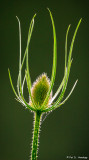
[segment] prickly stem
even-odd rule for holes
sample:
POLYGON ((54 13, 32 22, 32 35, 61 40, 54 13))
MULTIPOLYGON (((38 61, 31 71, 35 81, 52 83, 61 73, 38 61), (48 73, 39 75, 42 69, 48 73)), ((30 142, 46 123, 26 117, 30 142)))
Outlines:
POLYGON ((42 113, 38 111, 36 111, 35 114, 34 126, 33 137, 32 147, 31 160, 37 160, 37 156, 38 146, 39 135, 40 125, 42 113))

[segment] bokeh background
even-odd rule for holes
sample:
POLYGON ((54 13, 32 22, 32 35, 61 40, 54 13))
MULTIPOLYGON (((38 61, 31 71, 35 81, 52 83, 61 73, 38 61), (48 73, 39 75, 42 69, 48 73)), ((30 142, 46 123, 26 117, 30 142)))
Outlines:
MULTIPOLYGON (((35 19, 35 25, 30 45, 29 52, 29 65, 32 82, 36 79, 37 76, 44 72, 46 72, 49 78, 51 75, 52 62, 53 46, 53 39, 51 22, 49 14, 46 8, 49 7, 53 15, 55 23, 57 38, 58 59, 57 60, 57 72, 53 93, 56 91, 62 79, 64 70, 64 52, 65 38, 67 27, 71 22, 71 28, 69 33, 68 42, 68 51, 74 31, 79 20, 82 16, 82 22, 77 35, 74 46, 73 53, 73 61, 68 85, 65 96, 69 93, 70 90, 76 79, 79 80, 77 85, 72 95, 68 101, 62 106, 56 110, 51 113, 42 124, 41 128, 40 139, 40 143, 38 156, 38 160, 62 160, 71 159, 66 156, 75 156, 78 160, 78 156, 85 157, 89 158, 89 2, 81 0, 76 1, 76 0, 57 0, 53 1, 49 0, 40 1, 42 0, 34 1, 30 0, 20 1, 11 0, 5 1, 7 0, 0 2, 0 160, 28 160, 30 156, 33 124, 33 114, 29 110, 25 109, 22 105, 17 102, 11 88, 8 76, 8 68, 10 68, 13 81, 14 85, 16 86, 19 63, 19 42, 18 23, 16 17, 17 15, 21 21, 22 33, 22 57, 24 54, 27 40, 27 36, 30 22, 33 15, 37 12, 37 16, 35 19)), ((25 91, 25 95, 28 101, 28 94, 26 89, 25 91)))

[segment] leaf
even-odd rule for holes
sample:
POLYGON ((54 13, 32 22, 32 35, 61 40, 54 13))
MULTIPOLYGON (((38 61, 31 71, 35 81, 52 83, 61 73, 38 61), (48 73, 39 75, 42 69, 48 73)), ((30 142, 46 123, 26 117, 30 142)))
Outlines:
POLYGON ((51 78, 50 87, 46 97, 42 106, 42 110, 43 109, 47 102, 53 87, 54 82, 55 80, 56 72, 57 58, 57 48, 56 35, 55 27, 53 18, 50 10, 48 9, 51 19, 52 22, 53 32, 54 43, 53 48, 53 61, 52 74, 51 78))
POLYGON ((11 86, 14 93, 17 98, 19 98, 14 88, 11 76, 10 71, 8 68, 9 77, 11 86))

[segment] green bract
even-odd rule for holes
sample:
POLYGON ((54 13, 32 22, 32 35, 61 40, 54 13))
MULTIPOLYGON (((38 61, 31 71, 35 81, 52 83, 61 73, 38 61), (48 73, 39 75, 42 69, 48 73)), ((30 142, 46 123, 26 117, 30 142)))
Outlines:
POLYGON ((79 21, 74 33, 71 43, 70 47, 69 54, 67 54, 67 45, 68 33, 70 28, 70 24, 68 27, 66 35, 65 46, 65 59, 64 76, 62 81, 55 94, 52 97, 52 90, 55 80, 56 73, 57 59, 57 44, 55 27, 53 18, 50 10, 48 9, 50 16, 52 24, 53 30, 53 59, 52 74, 50 80, 49 79, 45 73, 40 76, 32 85, 31 80, 29 69, 28 56, 28 50, 31 38, 34 25, 34 19, 36 15, 36 13, 33 17, 31 21, 29 29, 28 36, 27 44, 23 59, 21 60, 21 28, 19 19, 17 18, 19 25, 19 31, 20 49, 19 68, 19 70, 17 82, 17 93, 15 90, 12 82, 11 75, 9 69, 8 69, 10 81, 12 88, 17 100, 24 105, 24 106, 32 111, 34 111, 35 115, 35 122, 33 139, 32 154, 31 160, 32 158, 32 160, 37 158, 37 150, 38 140, 40 121, 42 113, 48 112, 53 110, 57 108, 66 102, 72 93, 76 85, 78 80, 77 79, 73 86, 68 96, 63 100, 64 96, 66 90, 70 72, 70 70, 72 62, 72 52, 75 39, 77 32, 78 29, 81 22, 81 18, 79 21), (26 101, 24 97, 23 90, 25 81, 26 81, 30 99, 29 102, 26 101), (22 79, 22 71, 25 60, 26 60, 26 65, 25 74, 23 80, 22 79), (56 97, 58 99, 55 101, 56 97))

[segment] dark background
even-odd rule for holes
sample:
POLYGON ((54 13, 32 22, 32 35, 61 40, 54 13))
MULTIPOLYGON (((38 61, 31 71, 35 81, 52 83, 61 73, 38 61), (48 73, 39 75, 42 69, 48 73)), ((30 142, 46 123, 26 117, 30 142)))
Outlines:
MULTIPOLYGON (((82 22, 78 31, 74 46, 73 53, 73 61, 68 85, 65 96, 68 94, 77 77, 79 81, 72 95, 68 101, 62 106, 56 110, 51 113, 43 123, 41 127, 40 139, 40 143, 38 156, 38 160, 66 160, 68 156, 76 156, 77 159, 79 155, 80 156, 89 157, 89 91, 89 6, 88 1, 78 0, 48 1, 31 1, 33 0, 25 1, 6 0, 1 2, 0 3, 0 103, 1 101, 0 108, 0 160, 28 160, 30 156, 33 124, 33 114, 16 101, 14 94, 11 88, 8 76, 8 68, 10 68, 13 82, 16 87, 19 63, 19 42, 18 23, 16 17, 17 15, 21 21, 22 33, 22 57, 25 50, 26 44, 29 25, 31 19, 36 12, 37 16, 35 19, 35 25, 30 45, 29 53, 29 57, 30 71, 32 82, 36 79, 37 76, 44 72, 46 72, 49 77, 51 76, 52 60, 52 55, 53 39, 51 22, 49 14, 46 7, 49 7, 52 13, 54 18, 57 36, 57 47, 58 51, 57 68, 57 73, 54 87, 53 92, 54 94, 62 79, 64 70, 64 53, 65 37, 67 28, 70 23, 72 24, 69 34, 68 41, 68 50, 75 29, 80 18, 82 17, 82 22)), ((25 92, 27 99, 27 92, 25 92)))

